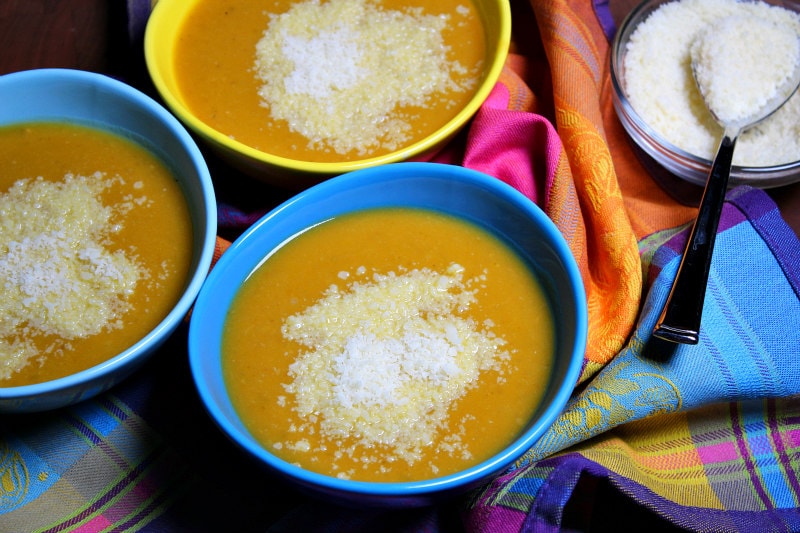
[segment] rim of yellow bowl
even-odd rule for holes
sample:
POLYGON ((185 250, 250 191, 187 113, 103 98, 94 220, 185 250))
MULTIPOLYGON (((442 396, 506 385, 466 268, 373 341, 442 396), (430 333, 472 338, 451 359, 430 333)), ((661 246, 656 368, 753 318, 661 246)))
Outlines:
POLYGON ((440 128, 428 136, 398 150, 378 156, 339 162, 314 162, 284 157, 255 149, 213 128, 195 116, 172 89, 177 86, 177 81, 167 82, 167 76, 175 79, 174 69, 170 72, 164 72, 164 65, 172 63, 164 59, 163 54, 173 55, 176 38, 186 16, 200 0, 158 0, 154 6, 146 27, 144 43, 145 60, 149 74, 159 94, 172 112, 192 130, 205 139, 231 152, 240 154, 258 162, 288 171, 307 174, 333 175, 381 164, 410 160, 431 150, 455 135, 467 121, 471 119, 489 95, 499 78, 508 54, 511 34, 511 14, 509 0, 492 0, 497 6, 497 27, 487 28, 485 10, 473 0, 483 21, 487 50, 494 49, 494 53, 486 57, 488 67, 481 83, 474 95, 460 111, 440 128))

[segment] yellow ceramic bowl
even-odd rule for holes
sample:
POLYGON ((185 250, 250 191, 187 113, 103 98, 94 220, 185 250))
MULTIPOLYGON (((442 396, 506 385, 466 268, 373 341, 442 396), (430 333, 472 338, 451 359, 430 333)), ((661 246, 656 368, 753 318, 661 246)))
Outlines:
MULTIPOLYGON (((285 480, 298 489, 323 500, 352 507, 382 507, 400 509, 442 503, 481 485, 510 466, 537 443, 563 410, 578 379, 586 346, 587 302, 578 267, 561 233, 544 213, 517 190, 497 179, 457 165, 407 162, 380 166, 338 176, 305 190, 272 211, 237 239, 212 270, 193 309, 188 340, 190 367, 200 397, 212 419, 225 435, 269 474, 285 480), (262 446, 245 425, 231 399, 223 371, 222 342, 231 305, 245 280, 277 249, 293 237, 326 220, 358 211, 396 207, 435 211, 472 222, 509 244, 542 282, 556 322, 555 355, 540 405, 518 434, 507 436, 507 444, 486 460, 452 474, 412 481, 368 482, 314 472, 279 458, 271 447, 262 446)), ((263 357, 284 356, 282 351, 265 346, 263 357)))
POLYGON ((486 51, 483 76, 474 95, 456 115, 436 131, 427 136, 388 154, 363 159, 338 162, 314 162, 287 158, 252 148, 215 129, 198 118, 187 105, 176 78, 175 49, 187 16, 198 3, 206 0, 158 0, 147 25, 144 44, 147 67, 155 86, 165 103, 180 120, 223 159, 242 172, 270 183, 292 189, 301 189, 333 176, 354 170, 393 162, 429 159, 457 134, 479 108, 495 85, 507 56, 510 39, 511 18, 509 0, 472 0, 482 20, 486 37, 486 51))

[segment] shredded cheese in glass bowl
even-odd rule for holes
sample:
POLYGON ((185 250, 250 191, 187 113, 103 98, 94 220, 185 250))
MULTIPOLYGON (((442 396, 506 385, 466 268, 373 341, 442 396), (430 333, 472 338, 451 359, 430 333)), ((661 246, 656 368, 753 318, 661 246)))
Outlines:
MULTIPOLYGON (((636 7, 620 25, 612 45, 611 60, 611 78, 615 110, 624 128, 644 154, 678 177, 698 185, 704 185, 723 130, 708 110, 692 76, 690 48, 697 36, 720 17, 743 16, 760 20, 760 24, 748 27, 750 32, 769 24, 790 25, 800 36, 800 5, 791 3, 776 5, 774 1, 740 2, 733 0, 645 0, 636 7)), ((800 95, 796 94, 784 107, 767 120, 742 134, 738 141, 730 182, 731 186, 743 184, 764 188, 786 185, 800 180, 800 95)))

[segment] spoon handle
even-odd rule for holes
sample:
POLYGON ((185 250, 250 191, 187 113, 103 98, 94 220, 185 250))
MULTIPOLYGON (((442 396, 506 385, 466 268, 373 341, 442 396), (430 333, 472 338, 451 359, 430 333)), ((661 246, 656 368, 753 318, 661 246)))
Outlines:
POLYGON ((718 225, 724 201, 731 169, 733 155, 738 133, 731 134, 727 130, 721 141, 710 171, 696 218, 665 306, 654 328, 653 335, 668 341, 686 344, 697 344, 708 277, 718 225))

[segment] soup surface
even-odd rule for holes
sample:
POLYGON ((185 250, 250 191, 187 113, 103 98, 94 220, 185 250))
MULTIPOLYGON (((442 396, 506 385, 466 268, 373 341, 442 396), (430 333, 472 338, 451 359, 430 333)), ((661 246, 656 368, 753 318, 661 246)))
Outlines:
POLYGON ((254 437, 275 454, 306 469, 357 480, 406 481, 447 475, 491 457, 522 431, 541 400, 554 358, 554 323, 546 298, 535 276, 515 252, 491 234, 463 220, 425 210, 391 209, 364 211, 330 220, 292 239, 261 264, 240 289, 227 316, 222 348, 224 377, 235 408, 254 437))
POLYGON ((204 0, 198 2, 183 23, 175 51, 176 78, 184 103, 207 125, 251 147, 288 158, 310 161, 341 161, 380 155, 407 146, 440 128, 460 111, 473 95, 482 76, 485 51, 483 27, 472 0, 338 0, 316 1, 204 0))
POLYGON ((143 337, 164 318, 181 295, 191 260, 192 227, 188 207, 178 183, 163 163, 149 151, 128 139, 92 128, 56 123, 31 123, 0 128, 0 275, 6 282, 0 290, 0 387, 24 385, 51 380, 91 367, 119 353, 143 337))

